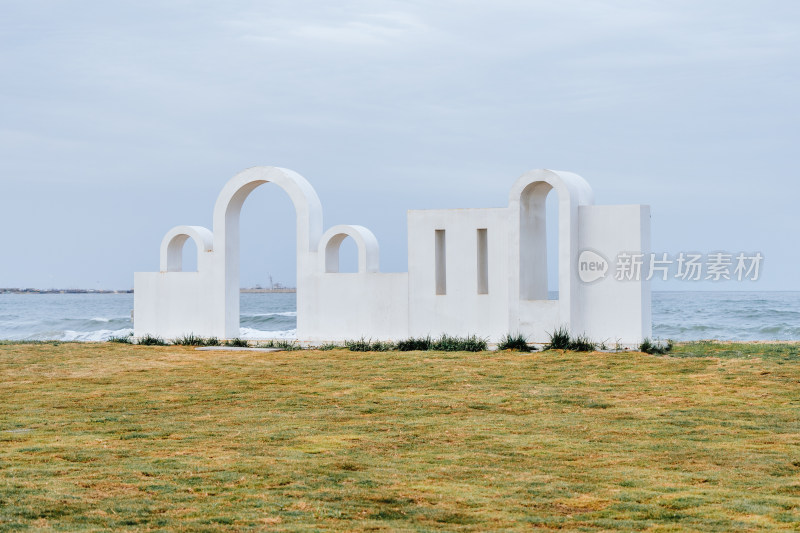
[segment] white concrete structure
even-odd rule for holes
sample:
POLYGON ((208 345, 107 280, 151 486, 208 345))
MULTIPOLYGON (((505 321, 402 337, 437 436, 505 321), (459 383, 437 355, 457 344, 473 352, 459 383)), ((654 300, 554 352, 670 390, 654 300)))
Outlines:
POLYGON ((642 258, 649 254, 649 207, 640 205, 595 206, 589 184, 576 174, 540 169, 525 173, 512 185, 507 208, 409 211, 408 218, 408 273, 380 273, 378 240, 365 226, 337 225, 323 232, 322 206, 313 188, 302 176, 290 170, 273 167, 253 167, 235 176, 225 185, 214 207, 213 231, 197 226, 178 226, 167 232, 162 242, 160 272, 135 274, 135 335, 153 334, 171 339, 187 333, 230 339, 239 336, 239 221, 241 208, 249 193, 261 184, 272 182, 287 192, 295 207, 297 230, 297 339, 316 342, 362 338, 395 340, 411 336, 476 334, 494 342, 507 333, 524 333, 532 341, 544 341, 558 325, 607 343, 634 344, 651 335, 650 292, 643 265, 641 276, 625 275, 636 279, 616 279, 617 266, 612 262, 621 252, 642 258), (559 210, 558 247, 558 300, 548 300, 545 214, 546 198, 549 192, 557 193, 559 210), (339 273, 339 246, 349 236, 358 246, 358 273, 339 273), (197 272, 182 272, 182 247, 189 237, 197 244, 197 272))

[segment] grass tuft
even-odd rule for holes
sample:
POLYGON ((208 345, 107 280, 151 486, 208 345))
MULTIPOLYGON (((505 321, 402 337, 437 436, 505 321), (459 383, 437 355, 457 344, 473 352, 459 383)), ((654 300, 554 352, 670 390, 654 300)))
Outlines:
POLYGON ((394 350, 395 344, 391 342, 376 341, 372 343, 371 351, 381 352, 385 352, 394 350))
POLYGON ((584 352, 590 352, 596 350, 596 344, 592 341, 585 335, 580 335, 571 340, 569 349, 573 351, 584 352))
POLYGON ((191 333, 174 339, 172 343, 176 345, 189 346, 206 346, 206 339, 202 338, 191 333))
POLYGON ((549 341, 545 346, 544 350, 551 350, 555 349, 560 350, 569 350, 571 345, 571 338, 568 327, 562 326, 553 331, 553 333, 549 334, 549 341))
POLYGON ((164 339, 158 336, 154 336, 149 334, 146 334, 138 339, 137 344, 145 346, 164 346, 167 344, 164 339))
POLYGON ((248 341, 240 338, 233 338, 235 339, 230 339, 225 342, 225 346, 232 347, 249 347, 249 345, 248 341))
POLYGON ((369 339, 362 338, 358 340, 351 340, 345 341, 344 346, 351 351, 358 352, 384 352, 396 349, 394 343, 381 341, 373 342, 369 339))
POLYGON ((272 339, 265 342, 257 344, 257 347, 262 348, 277 348, 286 351, 296 351, 305 349, 295 340, 279 339, 272 339))
POLYGON ((452 336, 445 334, 434 340, 430 336, 419 338, 410 338, 396 342, 373 341, 364 338, 345 341, 345 347, 351 351, 360 352, 383 352, 396 350, 405 352, 410 351, 459 351, 474 352, 485 351, 487 347, 486 340, 473 335, 464 337, 452 336))
POLYGON ((396 342, 396 348, 399 351, 425 351, 430 350, 433 343, 433 339, 429 336, 416 338, 412 337, 396 342))
POLYGON ((342 349, 344 348, 344 346, 340 344, 334 343, 325 343, 323 344, 314 348, 314 349, 322 351, 328 351, 342 349))
POLYGON ((431 349, 437 351, 461 351, 472 352, 487 351, 487 346, 486 340, 473 335, 465 337, 452 336, 444 334, 433 342, 431 349))
POLYGON ((648 338, 645 338, 638 348, 641 352, 653 355, 662 355, 670 352, 673 350, 674 344, 672 340, 667 340, 666 342, 654 341, 648 338))
POLYGON ((522 352, 529 352, 535 350, 535 348, 528 345, 528 341, 527 337, 520 333, 515 334, 507 333, 502 339, 498 346, 497 345, 498 350, 510 350, 522 352))
POLYGON ((597 349, 597 343, 593 342, 587 335, 580 335, 573 338, 566 326, 561 326, 549 334, 550 339, 543 349, 548 350, 566 350, 580 352, 590 352, 597 349))
POLYGON ((367 352, 371 351, 371 341, 366 339, 362 337, 361 339, 357 340, 346 340, 344 344, 347 349, 354 352, 367 352))
POLYGON ((132 344, 133 334, 131 333, 130 335, 126 336, 113 336, 108 339, 108 342, 112 343, 127 344, 132 344))

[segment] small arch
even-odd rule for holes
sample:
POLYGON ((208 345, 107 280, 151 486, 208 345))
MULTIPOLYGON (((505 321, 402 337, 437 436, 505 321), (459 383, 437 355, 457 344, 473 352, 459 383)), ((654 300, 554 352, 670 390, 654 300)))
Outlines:
POLYGON ((346 236, 339 246, 338 259, 338 273, 358 273, 358 245, 351 237, 346 236))
POLYGON ((365 227, 358 225, 337 225, 326 231, 320 239, 318 254, 321 260, 320 268, 323 273, 339 273, 339 253, 341 244, 347 237, 351 237, 356 243, 358 250, 358 273, 379 272, 379 247, 377 239, 371 231, 365 227))
POLYGON ((211 231, 204 227, 198 226, 177 226, 168 231, 162 240, 160 251, 160 271, 165 272, 182 272, 183 254, 184 245, 189 238, 192 238, 196 246, 198 255, 197 262, 198 271, 200 271, 203 264, 203 253, 209 252, 213 252, 213 235, 211 231))

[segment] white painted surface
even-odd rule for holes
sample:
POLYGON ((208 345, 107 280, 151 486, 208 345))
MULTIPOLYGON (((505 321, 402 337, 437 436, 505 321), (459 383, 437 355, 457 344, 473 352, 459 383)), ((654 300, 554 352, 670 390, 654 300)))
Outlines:
MULTIPOLYGON (((582 316, 576 322, 585 333, 595 340, 604 341, 611 347, 617 342, 623 344, 634 344, 652 335, 651 326, 650 286, 648 282, 639 283, 615 280, 616 268, 615 259, 620 252, 642 253, 646 256, 650 251, 650 214, 648 206, 632 205, 617 206, 586 206, 579 209, 580 222, 581 248, 595 251, 609 262, 609 268, 605 278, 591 283, 581 283, 582 316)), ((647 277, 646 262, 642 267, 642 276, 647 277)), ((572 265, 577 269, 581 265, 572 265)))
MULTIPOLYGON (((376 340, 398 340, 408 336, 408 273, 366 273, 321 273, 311 276, 308 280, 307 290, 308 298, 304 310, 307 315, 308 333, 300 339, 312 341, 340 341, 364 337, 376 340)), ((302 311, 298 307, 298 317, 302 311)))
POLYGON ((257 186, 271 181, 286 191, 295 206, 297 230, 297 334, 300 341, 336 341, 359 338, 395 340, 411 336, 476 334, 494 342, 507 333, 521 332, 536 342, 544 342, 555 327, 564 325, 576 334, 586 333, 595 340, 633 344, 650 335, 650 294, 648 281, 615 281, 611 269, 604 278, 588 284, 579 279, 577 261, 582 250, 591 249, 611 262, 620 251, 649 253, 649 209, 645 206, 594 206, 592 189, 582 177, 566 172, 539 170, 524 173, 511 187, 508 208, 408 211, 408 274, 379 273, 379 241, 365 226, 337 225, 323 232, 322 207, 312 186, 296 172, 274 167, 252 167, 235 176, 225 185, 215 205, 213 231, 197 226, 176 226, 165 235, 161 247, 161 272, 135 274, 135 335, 152 334, 172 338, 189 333, 230 339, 239 335, 239 215, 245 199, 257 186), (545 205, 548 193, 558 194, 559 300, 547 300, 545 205), (339 247, 347 236, 357 242, 359 267, 357 273, 339 273, 339 247), (198 272, 182 272, 182 248, 189 237, 197 243, 198 272))
POLYGON ((408 211, 409 274, 409 332, 411 336, 439 335, 443 333, 454 335, 474 334, 495 339, 508 332, 508 208, 468 209, 408 211), (478 229, 486 229, 488 289, 486 294, 480 294, 478 279, 478 229), (444 259, 444 294, 437 294, 437 248, 437 232, 444 232, 443 246, 444 259))

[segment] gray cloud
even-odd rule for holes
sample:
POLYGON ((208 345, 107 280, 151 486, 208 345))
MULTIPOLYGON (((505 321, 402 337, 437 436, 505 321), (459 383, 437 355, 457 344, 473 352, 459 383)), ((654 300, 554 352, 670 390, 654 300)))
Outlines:
MULTIPOLYGON (((3 235, 12 250, 0 263, 0 285, 126 287, 132 283, 131 271, 156 269, 158 242, 168 228, 181 223, 209 224, 214 198, 225 181, 239 170, 259 163, 286 166, 301 172, 317 187, 326 210, 326 224, 359 223, 372 227, 382 242, 382 264, 389 270, 405 269, 405 210, 409 208, 504 205, 511 182, 527 168, 550 167, 576 171, 591 181, 601 203, 639 202, 652 204, 654 250, 706 249, 760 250, 766 255, 763 288, 800 288, 793 275, 800 255, 784 245, 799 221, 792 203, 798 192, 792 155, 798 143, 798 65, 800 6, 794 1, 623 2, 615 1, 513 2, 184 2, 54 2, 4 2, 0 16, 0 189, 3 235)), ((263 192, 245 207, 245 242, 252 245, 243 259, 243 281, 255 283, 269 270, 290 283, 292 264, 290 248, 286 217, 292 214, 284 197, 263 192)))

